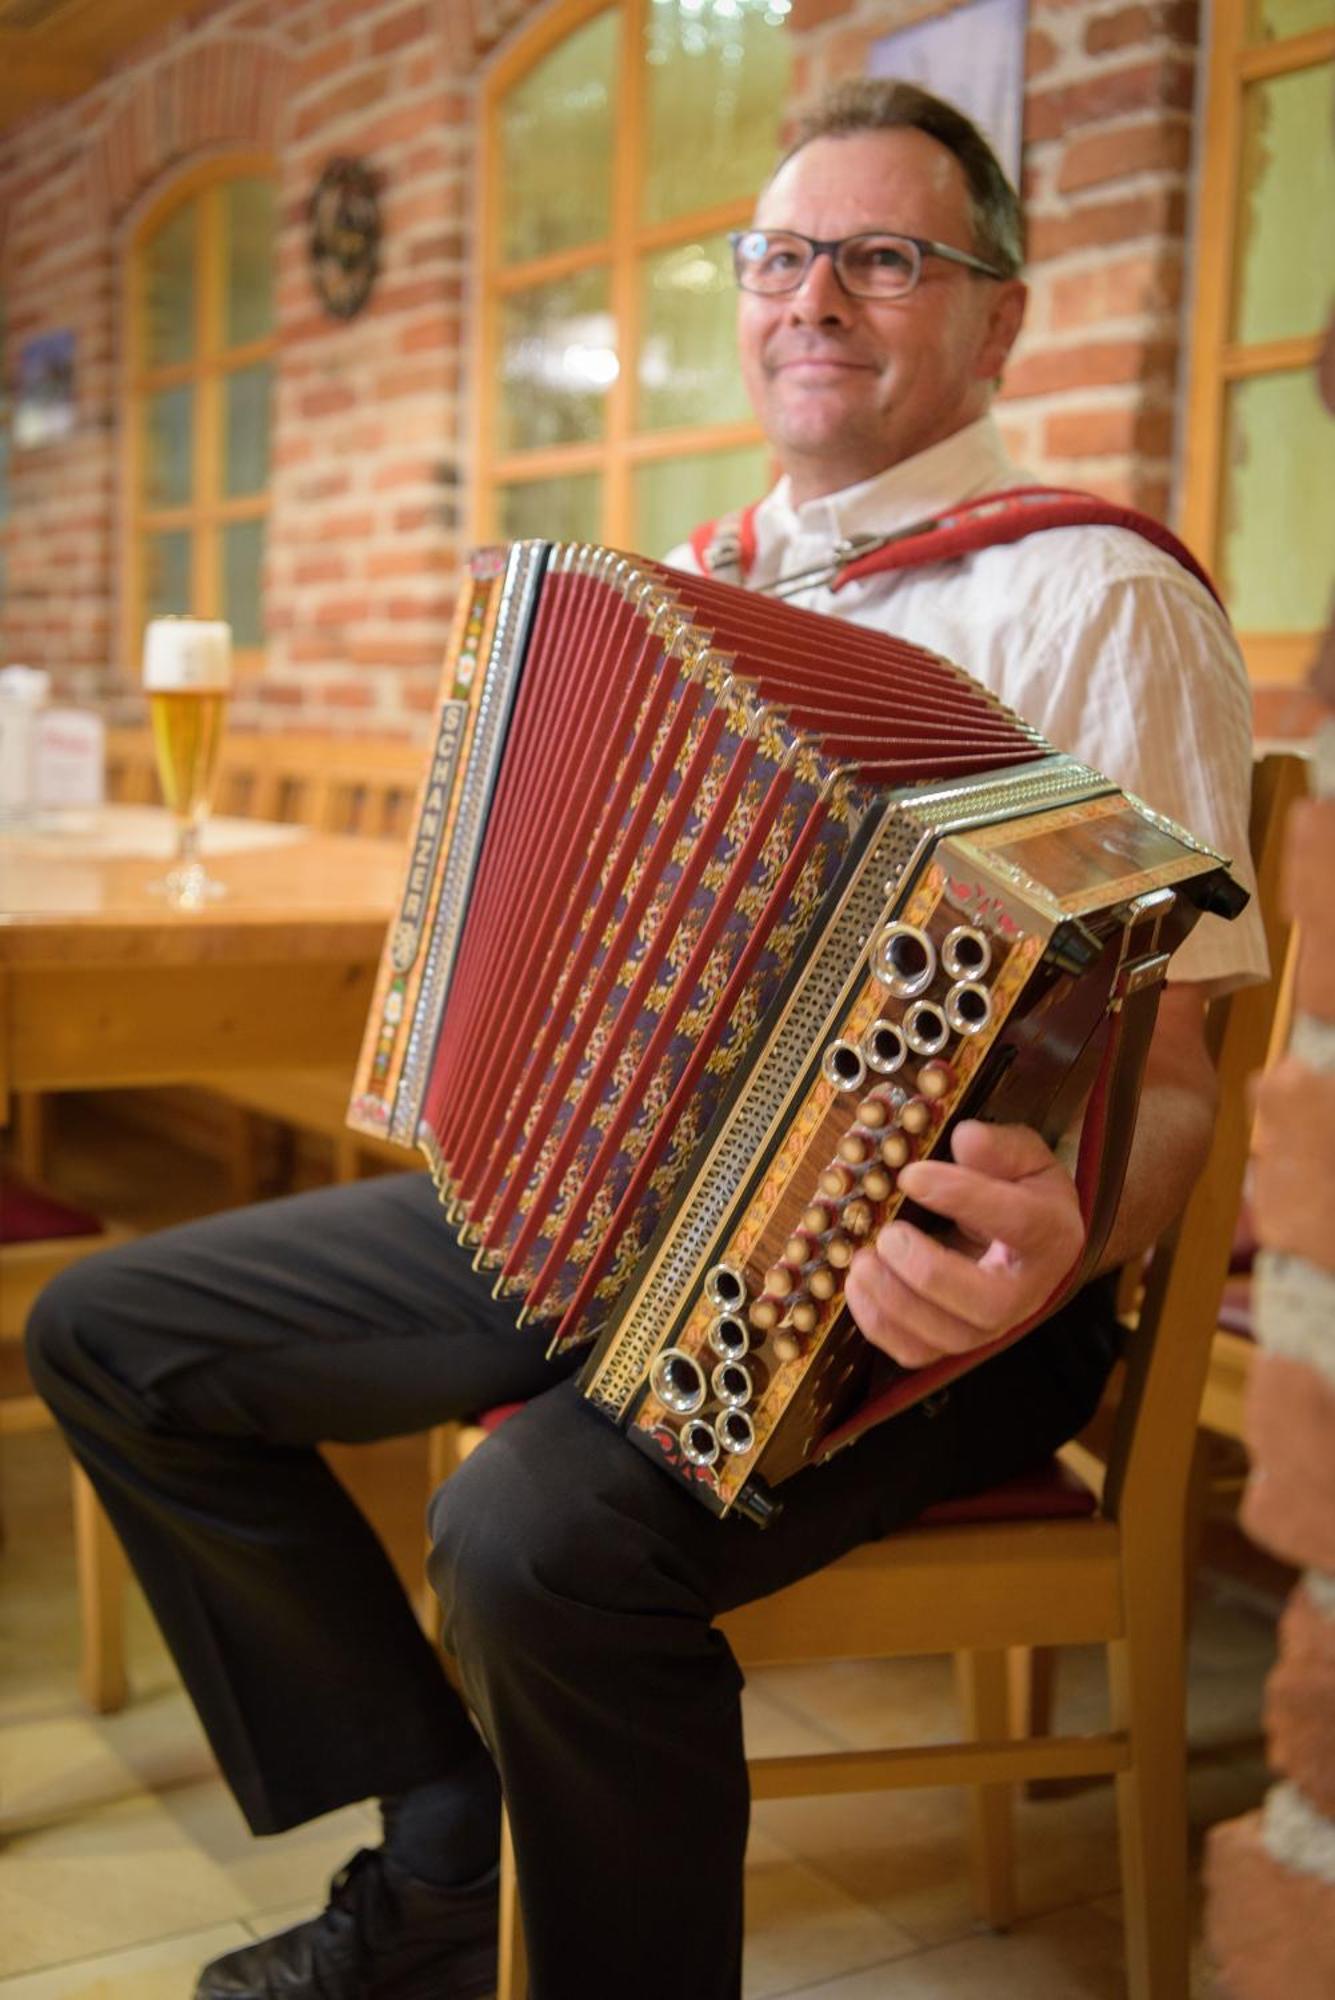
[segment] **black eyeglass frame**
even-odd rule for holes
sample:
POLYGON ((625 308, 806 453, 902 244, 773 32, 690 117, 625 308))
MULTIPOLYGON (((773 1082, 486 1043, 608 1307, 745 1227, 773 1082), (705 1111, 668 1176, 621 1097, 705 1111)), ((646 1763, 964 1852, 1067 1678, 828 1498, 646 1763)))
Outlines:
POLYGON ((750 229, 729 231, 728 240, 732 250, 735 283, 753 296, 779 297, 799 291, 820 255, 828 255, 837 281, 848 297, 878 300, 910 296, 920 282, 924 259, 932 255, 1003 283, 1012 275, 952 246, 890 230, 863 231, 838 239, 814 239, 791 229, 765 230, 754 226, 750 229), (907 244, 916 255, 911 281, 897 292, 869 292, 850 285, 841 269, 840 254, 850 244, 871 240, 907 244), (798 242, 807 247, 808 257, 790 283, 772 287, 757 287, 744 282, 739 252, 742 241, 756 235, 798 242))

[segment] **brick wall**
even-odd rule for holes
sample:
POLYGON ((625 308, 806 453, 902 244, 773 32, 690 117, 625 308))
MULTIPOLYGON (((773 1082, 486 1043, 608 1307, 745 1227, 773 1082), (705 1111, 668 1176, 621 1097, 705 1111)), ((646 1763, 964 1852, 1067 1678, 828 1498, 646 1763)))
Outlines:
MULTIPOLYGON (((251 721, 412 730, 432 691, 463 545, 471 184, 478 61, 533 11, 527 0, 227 0, 139 47, 109 79, 75 103, 30 118, 0 139, 0 228, 8 309, 8 369, 32 333, 74 328, 80 421, 71 441, 14 457, 4 654, 54 667, 68 692, 87 698, 133 688, 133 664, 122 659, 118 596, 120 254, 133 220, 200 150, 259 145, 273 152, 281 195, 277 365, 264 674, 240 704, 251 721), (305 200, 326 159, 341 152, 367 157, 383 180, 382 271, 370 306, 349 324, 324 316, 308 287, 305 252, 305 200)), ((1028 329, 1009 376, 1002 415, 1016 453, 1033 470, 1165 513, 1171 496, 1196 10, 1179 0, 1120 5, 1087 0, 1031 0, 1025 182, 1031 213, 1033 297, 1028 329)), ((870 41, 932 8, 899 0, 795 0, 799 90, 862 67, 870 41)))

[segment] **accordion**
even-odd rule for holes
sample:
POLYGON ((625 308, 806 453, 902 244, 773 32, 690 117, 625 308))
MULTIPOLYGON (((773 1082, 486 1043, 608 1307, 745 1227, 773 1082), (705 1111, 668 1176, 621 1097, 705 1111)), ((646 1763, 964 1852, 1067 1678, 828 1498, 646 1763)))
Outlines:
POLYGON ((896 1185, 906 1161, 945 1149, 960 1117, 1023 1120, 1054 1141, 1087 1104, 1081 1190, 1093 1247, 1121 1187, 1111 1128, 1130 1133, 1142 1053, 1168 959, 1203 908, 1232 916, 1245 900, 1220 857, 1046 741, 957 667, 911 645, 747 591, 595 546, 525 542, 475 555, 458 605, 399 913, 387 936, 348 1116, 353 1127, 424 1151, 452 1223, 514 1311, 557 1351, 587 1346, 583 1393, 713 1510, 768 1518, 771 1488, 967 1364, 903 1371, 860 1336, 843 1301, 844 1275, 860 1243, 910 1205, 896 1185))

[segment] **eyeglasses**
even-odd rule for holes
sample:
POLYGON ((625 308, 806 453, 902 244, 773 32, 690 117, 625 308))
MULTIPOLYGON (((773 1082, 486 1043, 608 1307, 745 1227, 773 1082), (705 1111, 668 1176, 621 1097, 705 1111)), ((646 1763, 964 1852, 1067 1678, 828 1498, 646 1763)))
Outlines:
POLYGON ((744 291, 776 297, 798 291, 819 255, 829 255, 837 281, 848 295, 859 298, 888 299, 905 297, 917 287, 926 257, 938 257, 990 278, 1004 280, 1009 274, 966 252, 935 241, 884 232, 869 232, 832 240, 813 239, 792 230, 754 230, 730 232, 736 282, 744 291))

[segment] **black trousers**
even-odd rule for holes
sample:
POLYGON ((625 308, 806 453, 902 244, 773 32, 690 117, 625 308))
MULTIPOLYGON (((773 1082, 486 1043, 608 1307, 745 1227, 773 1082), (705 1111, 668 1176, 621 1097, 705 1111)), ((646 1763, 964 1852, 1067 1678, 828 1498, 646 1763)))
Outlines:
POLYGON ((374 1535, 315 1450, 317 1442, 383 1439, 516 1398, 528 1403, 431 1501, 432 1574, 473 1711, 500 1770, 515 1835, 536 2000, 612 1995, 633 1978, 640 2000, 691 1994, 728 2000, 738 1991, 748 1795, 740 1732, 740 1672, 710 1620, 906 1523, 934 1501, 995 1483, 1047 1455, 1093 1411, 1115 1348, 1109 1293, 1100 1286, 950 1391, 931 1413, 909 1412, 783 1488, 784 1509, 768 1529, 713 1517, 590 1408, 532 1331, 518 1332, 453 1241, 425 1175, 387 1177, 219 1216, 87 1259, 58 1278, 37 1303, 28 1333, 32 1371, 122 1538, 237 1801, 255 1832, 275 1831, 350 1802, 445 1778, 475 1757, 476 1735, 374 1535))

